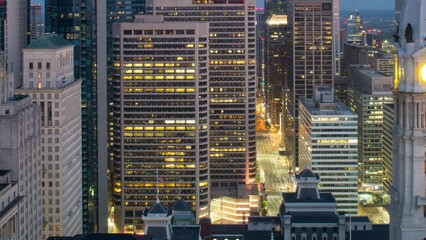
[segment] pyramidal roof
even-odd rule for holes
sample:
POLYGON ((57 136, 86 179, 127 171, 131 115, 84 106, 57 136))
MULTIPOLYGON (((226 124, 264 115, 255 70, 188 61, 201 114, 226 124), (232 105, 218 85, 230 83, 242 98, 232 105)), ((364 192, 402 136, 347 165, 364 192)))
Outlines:
POLYGON ((189 213, 192 209, 192 208, 188 203, 183 200, 179 198, 176 202, 172 204, 171 209, 174 211, 189 211, 189 213))
POLYGON ((315 173, 311 170, 308 168, 306 168, 297 175, 298 178, 314 178, 319 179, 319 175, 315 173))
POLYGON ((43 35, 38 38, 33 42, 26 47, 26 49, 57 49, 65 47, 72 46, 72 44, 60 36, 56 34, 52 33, 52 34, 43 35))
POLYGON ((168 212, 168 208, 162 204, 157 200, 156 204, 148 210, 148 214, 167 214, 168 212))

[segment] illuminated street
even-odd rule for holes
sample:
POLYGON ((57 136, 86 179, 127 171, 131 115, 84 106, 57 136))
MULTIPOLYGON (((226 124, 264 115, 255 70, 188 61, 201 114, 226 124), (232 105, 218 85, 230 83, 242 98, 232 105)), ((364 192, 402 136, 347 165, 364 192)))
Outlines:
POLYGON ((294 191, 294 186, 290 180, 288 163, 284 157, 279 157, 277 153, 279 146, 277 139, 279 135, 264 132, 264 133, 258 132, 256 140, 257 144, 257 152, 258 170, 260 174, 260 180, 265 183, 266 191, 268 198, 269 216, 276 216, 277 213, 282 200, 281 193, 285 191, 294 191))

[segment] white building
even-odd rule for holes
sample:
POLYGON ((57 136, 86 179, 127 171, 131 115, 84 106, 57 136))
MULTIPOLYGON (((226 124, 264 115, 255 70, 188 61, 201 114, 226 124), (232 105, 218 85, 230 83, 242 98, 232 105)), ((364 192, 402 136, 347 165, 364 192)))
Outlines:
POLYGON ((4 224, 3 220, 7 221, 14 218, 13 213, 16 204, 15 199, 20 198, 18 209, 18 228, 10 230, 1 230, 1 236, 11 235, 17 239, 40 240, 42 235, 41 206, 41 151, 40 118, 40 112, 38 106, 32 103, 31 97, 20 95, 14 95, 13 86, 13 78, 11 74, 7 77, 5 66, 5 57, 1 54, 0 59, 0 156, 0 170, 6 171, 10 171, 10 175, 6 176, 4 182, 8 185, 0 195, 0 199, 7 195, 7 201, 1 200, 3 209, 3 204, 12 207, 11 216, 0 219, 0 226, 8 228, 8 223, 4 224), (15 189, 15 185, 19 189, 16 193, 15 189))
POLYGON ((335 100, 333 94, 332 89, 328 87, 315 88, 314 99, 302 99, 299 103, 299 114, 300 118, 299 133, 299 157, 301 170, 308 168, 320 175, 321 181, 319 188, 320 192, 328 192, 332 193, 337 203, 337 211, 343 211, 347 214, 358 214, 358 196, 357 187, 358 183, 357 179, 358 173, 357 169, 358 155, 357 115, 341 102, 335 100))
POLYGON ((188 22, 184 24, 172 22, 163 22, 163 16, 137 16, 134 23, 118 23, 113 26, 114 62, 114 77, 112 87, 113 100, 110 142, 113 179, 114 220, 117 232, 142 232, 141 214, 147 206, 152 206, 158 197, 164 204, 170 204, 180 197, 191 205, 197 218, 207 216, 209 203, 208 108, 208 24, 188 22))
POLYGON ((209 89, 210 95, 209 100, 210 122, 209 131, 210 153, 210 177, 213 185, 225 185, 229 183, 254 183, 256 173, 255 112, 256 99, 256 29, 255 22, 256 0, 201 1, 185 0, 146 0, 147 14, 163 15, 165 21, 180 22, 184 25, 190 22, 204 22, 209 23, 209 89))
POLYGON ((426 152, 426 37, 425 19, 426 15, 426 0, 396 0, 396 7, 400 27, 399 36, 399 43, 395 44, 398 51, 394 88, 395 106, 394 115, 393 170, 392 186, 390 190, 391 199, 390 214, 390 240, 424 239, 426 235, 426 170, 425 166, 426 152))
POLYGON ((71 236, 82 233, 82 194, 81 125, 81 98, 80 81, 74 79, 73 69, 73 46, 64 39, 55 34, 41 36, 23 50, 24 83, 22 88, 15 90, 19 93, 30 95, 39 106, 40 110, 42 141, 42 184, 43 197, 42 201, 43 209, 43 239, 52 236, 71 236))

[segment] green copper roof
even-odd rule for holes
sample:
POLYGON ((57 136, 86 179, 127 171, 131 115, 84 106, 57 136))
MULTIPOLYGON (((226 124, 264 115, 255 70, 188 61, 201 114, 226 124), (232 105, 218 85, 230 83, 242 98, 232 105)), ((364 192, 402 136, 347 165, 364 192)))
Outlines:
POLYGON ((69 46, 72 46, 72 44, 63 38, 56 34, 51 34, 47 35, 43 35, 38 38, 33 42, 26 47, 26 49, 57 49, 69 46))

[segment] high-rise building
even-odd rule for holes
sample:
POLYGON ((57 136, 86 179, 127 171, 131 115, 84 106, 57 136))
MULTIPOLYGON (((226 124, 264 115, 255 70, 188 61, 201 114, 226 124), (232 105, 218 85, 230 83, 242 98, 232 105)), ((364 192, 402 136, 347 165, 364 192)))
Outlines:
POLYGON ((358 172, 357 168, 358 162, 358 143, 357 124, 358 116, 345 105, 341 102, 335 99, 333 95, 333 89, 329 87, 317 87, 315 95, 313 99, 302 99, 299 103, 299 112, 300 116, 299 131, 299 160, 301 170, 307 168, 318 174, 322 180, 319 186, 320 192, 327 193, 332 193, 337 203, 337 211, 347 214, 357 215, 358 211, 358 172))
POLYGON ((107 10, 107 1, 77 0, 46 0, 45 5, 46 10, 45 29, 47 33, 54 32, 74 44, 74 73, 76 78, 82 80, 81 86, 82 136, 82 172, 83 198, 82 202, 83 212, 83 232, 107 232, 108 203, 108 190, 107 169, 108 165, 107 142, 108 137, 107 124, 107 10))
MULTIPOLYGON (((108 20, 113 20, 110 22, 132 22, 137 14, 144 14, 145 12, 145 4, 146 0, 129 0, 125 1, 119 0, 107 0, 108 18, 108 20)), ((110 31, 112 30, 111 28, 110 31)))
POLYGON ((347 37, 346 42, 350 44, 363 44, 364 42, 363 31, 362 18, 361 14, 357 11, 355 11, 355 12, 351 14, 347 20, 347 37))
POLYGON ((408 1, 396 0, 396 7, 399 18, 399 32, 398 55, 396 61, 396 68, 394 87, 395 107, 393 157, 393 177, 391 190, 390 223, 390 240, 415 239, 424 239, 426 235, 426 193, 425 144, 426 136, 425 132, 426 124, 425 116, 426 96, 426 32, 424 21, 426 14, 426 0, 414 0, 408 1))
POLYGON ((208 23, 191 23, 163 22, 163 16, 138 16, 135 23, 118 23, 113 25, 114 49, 114 66, 112 121, 113 132, 112 145, 114 223, 117 231, 141 233, 142 229, 141 214, 146 207, 151 206, 159 199, 166 204, 174 203, 179 197, 191 204, 198 219, 209 214, 209 160, 208 121, 209 117, 208 102, 208 49, 209 27, 208 23))
POLYGON ((13 88, 13 76, 11 72, 7 77, 5 66, 6 62, 5 57, 2 53, 0 57, 0 94, 0 166, 1 170, 10 171, 4 180, 7 185, 14 188, 13 184, 17 184, 18 191, 14 194, 10 196, 10 201, 3 203, 18 211, 18 229, 11 229, 13 238, 18 239, 40 240, 42 235, 41 186, 41 177, 42 173, 41 160, 41 156, 40 111, 37 105, 33 103, 31 97, 14 93, 13 88), (15 204, 18 204, 17 210, 15 204))
POLYGON ((5 42, 6 34, 5 36, 6 26, 7 10, 7 6, 6 1, 0 1, 0 51, 5 52, 5 42))
POLYGON ((267 22, 266 51, 266 63, 265 80, 267 85, 266 90, 266 102, 268 117, 270 119, 270 123, 275 129, 280 131, 284 129, 283 115, 284 107, 284 89, 287 76, 287 47, 286 49, 285 44, 287 33, 287 15, 271 15, 267 22))
POLYGON ((267 17, 271 16, 272 14, 281 15, 286 15, 287 13, 287 4, 288 0, 266 0, 265 2, 265 6, 267 17))
POLYGON ((286 151, 293 169, 298 166, 298 108, 298 99, 302 97, 308 98, 312 98, 314 86, 333 86, 335 71, 335 54, 333 45, 334 27, 334 11, 333 0, 291 0, 288 4, 289 28, 290 32, 288 48, 290 53, 288 54, 289 60, 288 79, 286 89, 284 118, 286 119, 285 141, 286 151))
POLYGON ((5 213, 0 216, 0 239, 18 239, 19 229, 19 220, 20 222, 19 213, 19 206, 22 201, 24 197, 19 195, 18 182, 12 182, 11 174, 11 170, 0 170, 0 201, 2 204, 0 207, 0 212, 5 213))
POLYGON ((42 144, 42 182, 43 232, 43 239, 52 236, 71 236, 82 232, 82 198, 81 123, 81 82, 74 79, 73 54, 73 47, 69 42, 55 34, 41 36, 23 50, 23 74, 24 80, 22 88, 15 90, 19 93, 32 96, 34 102, 38 104, 40 109, 42 144))
POLYGON ((393 99, 391 90, 392 82, 392 77, 380 73, 371 68, 360 65, 351 65, 348 76, 350 84, 348 91, 348 105, 358 116, 358 137, 359 149, 358 154, 359 180, 362 190, 369 191, 374 191, 382 193, 383 189, 383 178, 384 172, 382 134, 383 136, 383 105, 392 103, 393 99))
POLYGON ((16 89, 22 85, 22 50, 30 41, 31 26, 30 21, 30 0, 13 0, 11 1, 7 1, 6 6, 6 11, 5 42, 5 48, 4 50, 6 54, 7 64, 7 70, 13 73, 14 83, 16 89))
POLYGON ((265 45, 267 26, 265 9, 263 8, 257 8, 256 11, 256 23, 257 21, 256 28, 257 26, 256 31, 257 35, 256 40, 257 45, 256 43, 257 51, 256 49, 257 59, 256 65, 257 73, 257 77, 258 79, 257 84, 259 91, 258 89, 258 94, 262 94, 263 96, 265 89, 265 84, 264 80, 265 74, 265 60, 266 54, 265 50, 266 46, 265 45))
POLYGON ((33 41, 39 37, 43 32, 42 13, 42 6, 39 4, 33 4, 35 5, 31 5, 30 12, 30 23, 31 23, 30 27, 31 31, 30 35, 31 37, 31 41, 33 41))
POLYGON ((383 138, 382 142, 383 150, 383 158, 384 168, 383 181, 384 193, 389 195, 390 190, 392 183, 392 174, 393 142, 393 136, 394 114, 394 104, 385 104, 383 107, 383 138))
POLYGON ((197 22, 209 22, 209 86, 210 96, 209 100, 210 122, 209 138, 210 144, 210 177, 212 184, 245 183, 254 182, 256 173, 255 114, 256 86, 256 41, 255 10, 256 0, 227 0, 213 1, 171 0, 147 0, 147 14, 164 15, 164 21, 197 22))

